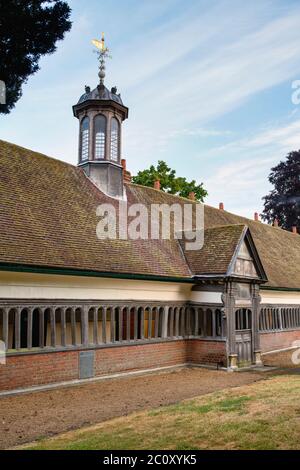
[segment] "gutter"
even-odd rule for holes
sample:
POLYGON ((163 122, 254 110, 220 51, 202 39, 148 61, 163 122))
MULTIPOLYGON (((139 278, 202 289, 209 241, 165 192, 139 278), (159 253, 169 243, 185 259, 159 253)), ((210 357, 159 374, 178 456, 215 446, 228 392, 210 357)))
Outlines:
POLYGON ((6 263, 0 263, 0 271, 18 272, 42 274, 46 274, 72 276, 78 276, 102 278, 112 278, 117 279, 138 280, 183 283, 190 283, 194 284, 194 278, 190 277, 181 277, 163 276, 142 274, 120 273, 104 272, 89 270, 84 270, 68 268, 50 267, 45 267, 30 265, 22 265, 6 263))
POLYGON ((296 288, 280 287, 264 286, 260 288, 263 290, 275 291, 290 292, 300 292, 300 288, 296 288))

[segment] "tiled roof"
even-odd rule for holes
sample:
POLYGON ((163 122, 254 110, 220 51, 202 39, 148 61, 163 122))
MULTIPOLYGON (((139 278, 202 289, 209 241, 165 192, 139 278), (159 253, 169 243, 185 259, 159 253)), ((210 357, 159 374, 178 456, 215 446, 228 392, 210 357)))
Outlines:
POLYGON ((191 250, 185 250, 185 242, 184 237, 180 242, 191 271, 196 275, 207 275, 226 275, 230 264, 236 251, 238 245, 245 230, 246 226, 244 225, 226 225, 222 226, 209 228, 204 230, 204 244, 202 249, 193 251, 191 250))
MULTIPOLYGON (((113 240, 98 240, 96 236, 96 228, 99 218, 95 215, 98 205, 105 202, 117 203, 99 191, 79 168, 0 140, 0 263, 6 263, 44 267, 86 270, 101 272, 148 275, 189 279, 192 274, 177 240, 141 240, 135 241, 113 240)), ((249 226, 258 252, 268 277, 270 286, 300 288, 300 236, 216 209, 205 205, 205 228, 240 224, 249 226)), ((154 203, 171 203, 187 204, 187 200, 149 188, 126 183, 127 198, 129 203, 143 203, 148 206, 154 203)), ((213 236, 206 239, 206 245, 216 243, 213 236)), ((213 269, 215 259, 211 256, 211 267, 206 269, 213 269)), ((206 246, 213 256, 214 248, 206 246)), ((208 256, 205 263, 210 264, 208 256)), ((222 240, 222 232, 218 238, 222 240)))

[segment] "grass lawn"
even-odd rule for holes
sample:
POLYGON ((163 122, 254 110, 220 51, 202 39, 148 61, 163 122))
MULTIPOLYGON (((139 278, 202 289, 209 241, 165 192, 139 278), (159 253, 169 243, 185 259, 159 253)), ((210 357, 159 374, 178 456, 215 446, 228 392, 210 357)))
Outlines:
POLYGON ((249 385, 221 391, 206 395, 174 405, 139 413, 105 422, 93 427, 70 432, 54 438, 40 441, 26 448, 41 450, 62 449, 72 450, 79 449, 129 450, 148 449, 154 450, 230 449, 300 449, 300 376, 296 375, 274 377, 249 385))

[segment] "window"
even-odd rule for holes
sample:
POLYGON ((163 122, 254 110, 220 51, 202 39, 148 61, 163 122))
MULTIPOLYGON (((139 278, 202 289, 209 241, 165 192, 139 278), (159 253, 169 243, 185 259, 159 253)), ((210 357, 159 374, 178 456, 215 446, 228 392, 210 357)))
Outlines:
POLYGON ((88 160, 89 154, 89 118, 85 117, 81 123, 81 161, 85 161, 88 160))
POLYGON ((117 162, 118 162, 119 158, 119 123, 117 119, 116 118, 112 118, 111 123, 111 160, 117 162))
POLYGON ((103 115, 97 115, 95 118, 95 123, 94 121, 95 129, 95 159, 103 159, 105 158, 105 154, 106 132, 106 117, 103 115))
POLYGON ((251 310, 247 309, 240 309, 238 310, 237 310, 235 315, 236 317, 236 330, 244 330, 251 329, 252 327, 252 314, 251 310))

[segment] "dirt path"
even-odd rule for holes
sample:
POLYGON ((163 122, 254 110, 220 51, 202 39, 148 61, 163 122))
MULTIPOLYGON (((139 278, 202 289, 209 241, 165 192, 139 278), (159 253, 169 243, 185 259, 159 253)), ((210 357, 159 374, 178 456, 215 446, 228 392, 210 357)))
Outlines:
POLYGON ((135 411, 153 408, 173 403, 217 390, 243 385, 267 378, 264 374, 252 372, 242 373, 232 373, 194 368, 196 369, 181 369, 174 372, 143 376, 109 380, 86 385, 11 397, 0 398, 0 420, 2 431, 0 435, 0 450, 44 437, 49 437, 70 430, 98 423, 116 417, 127 415, 135 411))

